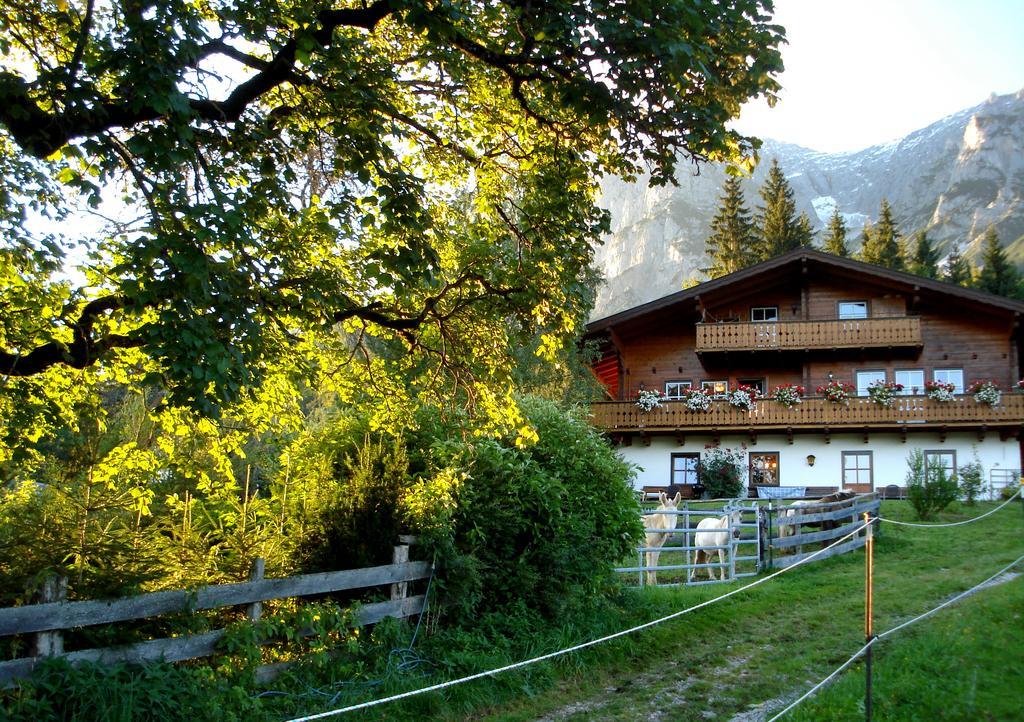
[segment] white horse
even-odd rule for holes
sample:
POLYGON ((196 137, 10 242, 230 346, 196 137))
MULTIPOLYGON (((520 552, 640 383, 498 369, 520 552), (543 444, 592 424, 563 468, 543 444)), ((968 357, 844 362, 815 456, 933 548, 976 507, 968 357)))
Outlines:
MULTIPOLYGON (((696 550, 694 565, 710 564, 712 551, 717 551, 720 564, 719 568, 721 581, 725 580, 726 549, 730 544, 730 525, 734 536, 738 536, 741 519, 741 509, 731 510, 729 506, 725 507, 726 514, 720 517, 709 517, 700 521, 697 526, 697 531, 694 536, 694 546, 696 550)), ((695 566, 690 572, 689 581, 694 581, 698 570, 695 566)), ((709 566, 703 568, 707 571, 709 580, 714 580, 713 570, 709 566)))
POLYGON ((645 535, 645 547, 653 550, 645 552, 645 566, 649 568, 647 572, 647 585, 657 585, 656 571, 652 568, 657 567, 660 549, 666 542, 670 534, 663 530, 674 529, 677 524, 677 515, 656 512, 667 510, 675 510, 682 496, 679 491, 671 500, 664 492, 660 492, 659 497, 660 504, 653 514, 644 515, 643 522, 645 529, 652 530, 662 530, 650 532, 645 535))

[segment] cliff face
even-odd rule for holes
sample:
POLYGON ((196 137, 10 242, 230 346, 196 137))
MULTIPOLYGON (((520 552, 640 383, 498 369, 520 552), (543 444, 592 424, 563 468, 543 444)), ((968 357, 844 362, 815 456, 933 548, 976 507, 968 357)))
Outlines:
MULTIPOLYGON (((819 230, 823 229, 835 205, 846 218, 851 249, 856 249, 862 224, 876 219, 881 198, 888 198, 903 234, 924 229, 945 255, 957 242, 968 256, 976 255, 983 231, 992 223, 1013 262, 1024 263, 1024 89, 1015 95, 994 96, 976 107, 960 111, 892 143, 848 153, 828 154, 766 139, 761 151, 761 162, 752 178, 742 182, 748 205, 752 210, 761 202, 758 193, 772 158, 776 157, 794 189, 799 211, 806 211, 819 230)), ((599 318, 662 296, 703 278, 699 269, 706 265, 704 245, 726 175, 720 167, 703 166, 697 176, 690 165, 679 169, 677 187, 651 188, 644 177, 631 185, 613 177, 602 182, 602 205, 612 213, 612 232, 596 251, 596 262, 607 281, 599 292, 593 318, 599 318)))

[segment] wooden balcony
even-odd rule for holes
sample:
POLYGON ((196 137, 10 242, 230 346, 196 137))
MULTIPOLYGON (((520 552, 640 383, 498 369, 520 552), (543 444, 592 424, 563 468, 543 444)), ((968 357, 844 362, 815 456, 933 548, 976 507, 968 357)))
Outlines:
POLYGON ((893 430, 977 428, 1007 428, 1024 426, 1024 394, 1004 392, 1000 405, 993 407, 978 403, 969 395, 957 396, 953 401, 942 403, 920 396, 901 396, 889 409, 864 398, 853 398, 848 405, 834 404, 822 398, 807 398, 791 409, 775 401, 760 400, 751 411, 735 408, 723 400, 716 400, 707 412, 691 412, 682 401, 663 402, 663 407, 644 413, 631 401, 592 403, 591 408, 593 425, 607 432, 709 432, 808 429, 856 430, 867 429, 893 430))
POLYGON ((752 323, 706 323, 697 325, 696 348, 697 353, 736 351, 820 349, 883 347, 911 347, 923 345, 920 317, 897 317, 841 320, 787 321, 752 323))

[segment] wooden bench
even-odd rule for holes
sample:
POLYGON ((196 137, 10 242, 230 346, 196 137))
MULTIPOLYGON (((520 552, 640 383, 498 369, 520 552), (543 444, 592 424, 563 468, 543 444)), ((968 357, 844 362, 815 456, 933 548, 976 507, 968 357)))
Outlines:
POLYGON ((668 486, 645 485, 639 493, 641 501, 659 501, 661 492, 673 497, 677 490, 681 495, 681 499, 690 499, 694 498, 694 490, 692 485, 682 485, 674 487, 668 486))

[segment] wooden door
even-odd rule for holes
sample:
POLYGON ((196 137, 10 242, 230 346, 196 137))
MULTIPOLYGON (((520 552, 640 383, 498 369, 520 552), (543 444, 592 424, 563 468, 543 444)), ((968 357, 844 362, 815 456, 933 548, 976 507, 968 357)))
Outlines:
POLYGON ((860 494, 874 492, 873 473, 873 452, 866 450, 842 451, 842 486, 860 494))

